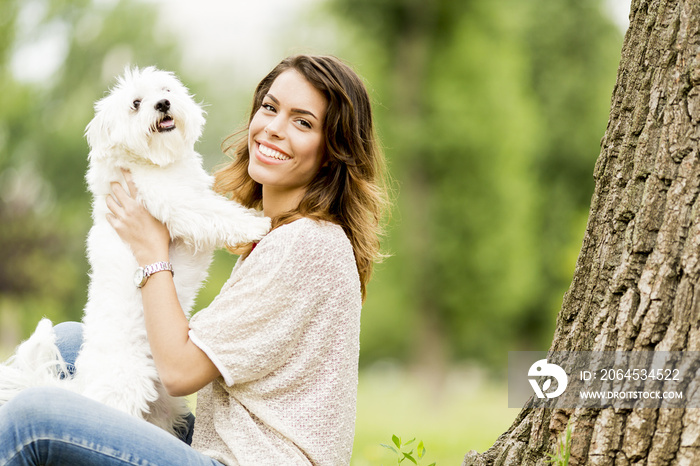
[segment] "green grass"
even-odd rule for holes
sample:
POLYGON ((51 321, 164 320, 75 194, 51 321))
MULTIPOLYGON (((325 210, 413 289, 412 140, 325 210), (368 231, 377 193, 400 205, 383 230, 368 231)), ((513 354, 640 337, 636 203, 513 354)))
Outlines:
POLYGON ((405 439, 416 438, 423 441, 426 451, 422 464, 437 462, 437 466, 460 465, 465 454, 470 450, 484 451, 494 443, 498 436, 507 430, 520 410, 508 408, 506 381, 499 383, 488 380, 480 370, 453 367, 442 384, 436 384, 431 376, 409 372, 393 365, 381 364, 360 372, 355 439, 351 466, 374 466, 395 464, 395 456, 380 444, 390 443, 393 434, 405 439))

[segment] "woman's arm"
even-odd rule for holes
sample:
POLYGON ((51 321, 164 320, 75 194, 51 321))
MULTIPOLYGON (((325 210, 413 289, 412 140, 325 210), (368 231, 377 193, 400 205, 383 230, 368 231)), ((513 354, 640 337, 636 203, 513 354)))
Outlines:
MULTIPOLYGON (((171 273, 154 273, 142 288, 142 294, 146 328, 149 341, 155 364, 162 382, 170 395, 183 396, 196 392, 221 374, 206 354, 197 347, 189 338, 189 324, 178 300, 171 273)), ((123 171, 129 192, 125 191, 119 183, 112 183, 112 195, 107 197, 107 205, 111 213, 107 215, 107 219, 122 240, 129 244, 139 265, 144 266, 161 261, 169 261, 170 236, 166 227, 156 219, 135 199, 136 188, 129 172, 123 171)))

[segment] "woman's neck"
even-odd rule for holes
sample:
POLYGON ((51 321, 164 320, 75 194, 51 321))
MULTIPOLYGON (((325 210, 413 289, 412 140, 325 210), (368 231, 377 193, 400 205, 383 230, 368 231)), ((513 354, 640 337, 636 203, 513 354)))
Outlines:
POLYGON ((266 217, 275 218, 287 212, 295 210, 299 205, 306 191, 301 189, 299 189, 292 191, 280 191, 267 187, 263 185, 262 196, 263 213, 266 217))

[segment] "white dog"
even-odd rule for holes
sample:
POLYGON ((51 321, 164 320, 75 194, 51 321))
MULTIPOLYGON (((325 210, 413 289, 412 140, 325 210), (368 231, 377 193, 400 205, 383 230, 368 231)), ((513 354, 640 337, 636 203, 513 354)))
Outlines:
POLYGON ((162 387, 151 356, 144 323, 141 293, 133 281, 138 266, 128 246, 118 236, 106 219, 108 211, 105 198, 111 191, 110 182, 124 182, 121 168, 130 170, 138 192, 138 200, 158 219, 168 227, 172 239, 170 255, 178 297, 182 308, 189 314, 197 292, 206 277, 214 249, 227 244, 237 244, 260 239, 268 230, 271 222, 259 214, 214 193, 211 188, 213 179, 203 170, 201 156, 193 149, 204 124, 203 111, 173 74, 151 68, 128 70, 109 94, 95 105, 96 114, 85 130, 90 149, 87 182, 93 197, 93 225, 87 238, 87 253, 91 269, 88 299, 84 314, 84 342, 77 360, 75 379, 57 381, 61 365, 56 364, 57 352, 50 322, 42 321, 34 334, 0 370, 0 405, 27 385, 62 385, 96 400, 145 419, 173 433, 186 409, 183 400, 170 397, 162 387))

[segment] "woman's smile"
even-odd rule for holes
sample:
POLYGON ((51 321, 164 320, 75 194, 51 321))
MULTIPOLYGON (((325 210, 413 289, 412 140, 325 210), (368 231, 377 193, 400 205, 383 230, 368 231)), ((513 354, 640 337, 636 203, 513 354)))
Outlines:
POLYGON ((258 141, 257 146, 258 151, 256 153, 261 162, 266 163, 277 163, 283 161, 290 160, 291 158, 289 155, 285 154, 282 150, 275 146, 269 143, 265 143, 258 141), (262 157, 258 156, 262 154, 262 157))

